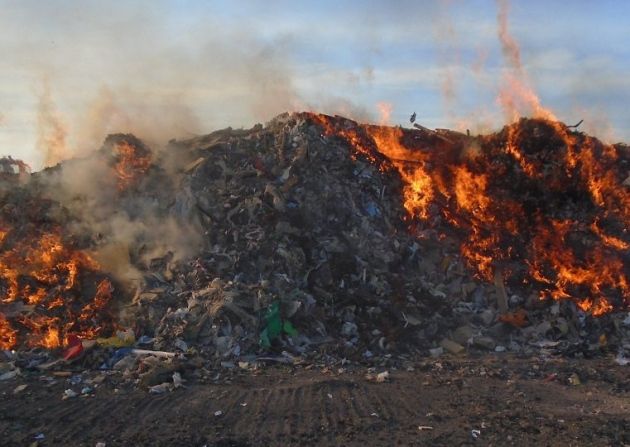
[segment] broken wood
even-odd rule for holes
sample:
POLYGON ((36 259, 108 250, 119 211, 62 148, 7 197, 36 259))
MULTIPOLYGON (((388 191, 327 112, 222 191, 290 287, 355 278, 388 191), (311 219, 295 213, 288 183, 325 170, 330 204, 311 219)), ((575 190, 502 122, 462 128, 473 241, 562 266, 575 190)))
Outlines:
POLYGON ((505 314, 508 310, 508 299, 507 294, 504 283, 504 279, 502 273, 497 270, 494 276, 494 283, 496 291, 497 297, 497 303, 500 314, 505 314))
POLYGON ((140 349, 133 349, 132 348, 131 353, 135 355, 152 355, 157 357, 168 358, 173 358, 177 356, 177 354, 173 352, 159 351, 140 349))
POLYGON ((455 143, 454 142, 436 130, 432 130, 414 122, 413 126, 417 129, 430 134, 451 145, 455 143))

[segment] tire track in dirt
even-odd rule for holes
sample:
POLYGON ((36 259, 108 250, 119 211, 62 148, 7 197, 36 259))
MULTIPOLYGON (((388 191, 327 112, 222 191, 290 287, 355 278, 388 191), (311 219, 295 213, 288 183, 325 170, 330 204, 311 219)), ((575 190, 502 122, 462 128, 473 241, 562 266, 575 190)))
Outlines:
POLYGON ((290 443, 295 442, 294 435, 295 437, 296 433, 292 426, 293 416, 299 409, 296 405, 296 387, 291 389, 287 389, 284 396, 284 407, 291 410, 283 417, 282 424, 282 431, 288 435, 288 439, 290 443))
POLYGON ((325 438, 327 442, 331 443, 332 425, 331 416, 327 414, 325 406, 326 406, 326 400, 328 400, 329 388, 325 382, 311 388, 312 398, 313 403, 312 406, 314 415, 313 420, 317 420, 314 432, 318 433, 325 438))
POLYGON ((452 445, 492 444, 505 445, 508 434, 521 445, 560 445, 570 438, 583 445, 622 445, 630 443, 627 415, 630 410, 630 400, 627 394, 611 392, 627 380, 627 369, 618 369, 614 381, 587 381, 580 387, 570 387, 561 382, 549 383, 539 379, 514 379, 515 385, 507 385, 504 379, 470 375, 461 380, 461 371, 446 372, 444 381, 428 380, 424 373, 394 372, 390 383, 377 384, 366 382, 362 373, 337 376, 311 371, 287 375, 286 371, 271 370, 260 376, 240 376, 234 384, 196 384, 161 395, 148 394, 145 390, 116 391, 107 385, 98 388, 94 397, 80 397, 61 401, 65 384, 43 389, 33 380, 21 396, 13 393, 14 384, 0 383, 0 446, 30 445, 37 433, 45 433, 45 446, 93 446, 98 442, 106 442, 107 447, 213 446, 222 447, 283 446, 452 445), (473 439, 470 431, 476 427, 482 431, 481 438, 473 439), (431 425, 432 429, 418 430, 419 425, 431 425), (585 391, 593 396, 585 399, 585 391))
POLYGON ((300 429, 300 424, 302 423, 299 409, 301 409, 300 404, 304 399, 304 387, 298 387, 291 390, 291 408, 294 408, 295 410, 291 412, 289 419, 289 428, 292 438, 299 439, 300 429))
POLYGON ((279 388, 281 389, 270 390, 270 393, 268 397, 268 414, 272 415, 272 417, 268 419, 261 415, 264 422, 263 426, 265 435, 268 439, 282 441, 283 435, 279 428, 279 424, 286 409, 280 406, 280 400, 285 388, 279 388))
MULTIPOLYGON (((295 443, 304 444, 315 439, 326 442, 333 446, 336 442, 334 433, 346 435, 359 427, 366 421, 371 424, 373 409, 384 405, 382 398, 370 399, 370 391, 351 382, 341 381, 321 381, 319 382, 257 389, 242 393, 232 399, 231 407, 226 411, 226 425, 231 425, 231 434, 234 439, 253 441, 263 439, 273 442, 295 443), (238 411, 241 401, 248 402, 242 411, 238 411)), ((391 417, 392 411, 388 409, 387 416, 391 417)))
POLYGON ((388 398, 384 398, 382 394, 383 393, 382 388, 376 387, 370 387, 370 389, 364 387, 364 391, 371 399, 375 408, 375 412, 380 419, 389 420, 395 419, 395 410, 391 403, 391 396, 388 396, 388 398))
POLYGON ((63 439, 74 438, 79 435, 81 431, 84 427, 86 422, 81 416, 85 414, 90 414, 88 422, 94 423, 101 419, 103 414, 107 414, 108 410, 115 408, 111 402, 99 401, 96 399, 90 399, 90 401, 83 399, 74 401, 68 403, 70 407, 58 413, 52 412, 49 416, 55 420, 61 422, 62 429, 59 433, 59 437, 63 439))
POLYGON ((355 397, 353 392, 355 387, 350 388, 345 388, 340 390, 339 395, 340 395, 339 399, 343 404, 341 408, 343 409, 343 415, 341 410, 340 412, 340 416, 344 422, 346 429, 359 425, 361 417, 356 410, 354 402, 355 397))
POLYGON ((246 427, 243 433, 249 438, 255 439, 259 439, 263 431, 265 421, 268 419, 268 415, 267 411, 269 404, 269 400, 274 391, 270 389, 266 389, 258 394, 261 403, 256 402, 255 406, 256 410, 253 423, 250 427, 246 427))
MULTIPOLYGON (((257 413, 260 400, 257 395, 262 392, 258 390, 249 390, 244 392, 240 398, 241 402, 239 403, 247 403, 246 407, 243 407, 243 411, 240 413, 240 417, 236 418, 233 422, 233 428, 232 432, 241 434, 247 432, 253 424, 255 416, 257 413)), ((234 419, 232 414, 231 422, 234 419)))

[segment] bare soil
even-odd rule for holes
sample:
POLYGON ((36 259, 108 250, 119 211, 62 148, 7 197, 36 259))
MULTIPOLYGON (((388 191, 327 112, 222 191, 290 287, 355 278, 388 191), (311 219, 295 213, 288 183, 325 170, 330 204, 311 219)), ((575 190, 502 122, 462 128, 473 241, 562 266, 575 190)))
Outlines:
POLYGON ((99 442, 111 446, 366 446, 451 446, 455 445, 630 446, 630 395, 629 368, 616 365, 611 358, 570 360, 562 359, 547 360, 488 356, 482 358, 420 360, 403 369, 389 369, 391 379, 384 384, 366 381, 366 368, 359 366, 341 368, 272 366, 252 371, 227 372, 221 369, 207 384, 199 381, 165 394, 153 395, 142 389, 116 386, 115 377, 108 377, 90 397, 78 397, 62 400, 63 391, 69 387, 66 378, 57 378, 53 384, 38 375, 0 382, 0 446, 94 446, 99 442), (28 387, 16 393, 15 388, 23 383, 28 387), (36 441, 37 434, 43 434, 45 439, 36 441))

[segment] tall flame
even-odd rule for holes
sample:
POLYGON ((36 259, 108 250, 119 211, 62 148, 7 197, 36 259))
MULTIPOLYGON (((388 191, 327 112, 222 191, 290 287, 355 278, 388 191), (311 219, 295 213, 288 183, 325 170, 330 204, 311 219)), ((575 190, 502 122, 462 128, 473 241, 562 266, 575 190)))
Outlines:
POLYGON ((396 172, 402 180, 403 204, 411 220, 430 227, 441 221, 445 222, 458 234, 461 241, 460 252, 467 265, 480 278, 491 282, 498 271, 515 284, 530 284, 539 290, 541 298, 571 299, 582 309, 596 316, 617 308, 630 307, 630 290, 628 281, 630 237, 627 232, 627 224, 630 220, 630 192, 622 183, 626 176, 618 162, 623 155, 618 148, 606 145, 593 138, 572 132, 561 123, 544 119, 519 121, 508 126, 499 134, 474 139, 455 133, 444 135, 437 132, 348 123, 328 116, 308 114, 310 118, 322 126, 325 135, 340 137, 351 146, 353 157, 363 157, 384 172, 396 172), (561 217, 569 213, 580 215, 581 221, 561 217), (575 211, 575 200, 584 205, 575 211))
POLYGON ((508 0, 497 0, 499 11, 497 16, 498 26, 498 35, 504 57, 507 63, 508 67, 504 74, 497 101, 501 106, 508 122, 516 122, 521 116, 530 116, 547 120, 556 121, 556 117, 550 110, 543 107, 538 96, 530 85, 523 67, 518 43, 510 33, 508 23, 509 4, 508 0))

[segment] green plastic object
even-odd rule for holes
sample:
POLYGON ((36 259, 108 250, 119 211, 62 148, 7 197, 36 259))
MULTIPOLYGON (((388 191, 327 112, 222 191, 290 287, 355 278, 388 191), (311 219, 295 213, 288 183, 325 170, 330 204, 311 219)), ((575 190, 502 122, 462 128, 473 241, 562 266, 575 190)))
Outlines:
POLYGON ((266 326, 265 327, 260 334, 260 338, 259 342, 262 347, 267 348, 271 347, 272 341, 279 337, 283 332, 290 336, 294 336, 298 334, 298 332, 290 321, 286 320, 283 321, 280 315, 280 305, 278 301, 274 301, 269 307, 265 315, 266 326))

